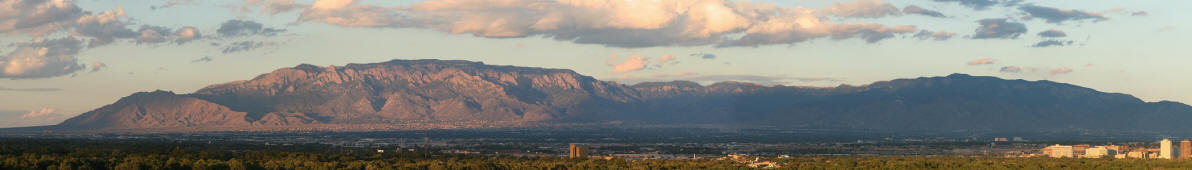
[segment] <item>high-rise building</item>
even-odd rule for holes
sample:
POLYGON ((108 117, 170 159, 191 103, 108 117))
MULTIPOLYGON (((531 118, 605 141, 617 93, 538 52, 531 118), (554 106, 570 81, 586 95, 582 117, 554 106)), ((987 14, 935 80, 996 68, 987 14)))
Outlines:
POLYGON ((587 158, 590 153, 589 148, 585 146, 578 144, 570 144, 569 151, 569 158, 587 158))
POLYGON ((1165 138, 1165 139, 1161 140, 1160 143, 1160 147, 1159 158, 1164 159, 1170 159, 1174 158, 1174 152, 1171 140, 1165 138))
POLYGON ((1192 140, 1186 139, 1185 139, 1180 142, 1179 150, 1180 150, 1179 154, 1179 158, 1184 159, 1192 158, 1192 140))

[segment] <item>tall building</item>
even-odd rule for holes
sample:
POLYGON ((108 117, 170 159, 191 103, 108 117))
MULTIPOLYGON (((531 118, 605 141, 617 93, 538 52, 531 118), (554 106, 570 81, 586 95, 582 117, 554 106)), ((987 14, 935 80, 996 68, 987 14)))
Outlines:
POLYGON ((589 148, 585 146, 578 144, 570 144, 569 151, 569 158, 587 158, 590 153, 589 148))
POLYGON ((1064 158, 1062 157, 1072 158, 1074 157, 1073 152, 1073 146, 1069 145, 1059 145, 1058 144, 1044 148, 1044 152, 1050 157, 1055 158, 1064 158))
POLYGON ((1179 158, 1184 159, 1192 158, 1192 143, 1189 139, 1185 139, 1180 142, 1179 150, 1180 150, 1179 154, 1179 158))
POLYGON ((1158 158, 1165 159, 1170 159, 1174 158, 1174 152, 1171 140, 1165 138, 1165 139, 1161 140, 1160 143, 1160 151, 1158 157, 1158 158))

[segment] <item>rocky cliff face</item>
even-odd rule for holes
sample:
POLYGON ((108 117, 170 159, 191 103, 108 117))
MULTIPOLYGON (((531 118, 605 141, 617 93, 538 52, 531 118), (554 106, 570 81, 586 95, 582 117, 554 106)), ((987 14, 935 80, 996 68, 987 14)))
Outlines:
POLYGON ((997 78, 956 74, 944 77, 929 77, 878 82, 864 86, 844 86, 829 88, 770 86, 736 82, 723 82, 705 86, 685 81, 640 83, 630 86, 597 80, 569 70, 487 65, 478 62, 427 60, 394 60, 389 62, 322 67, 306 65, 280 69, 253 79, 209 86, 191 94, 176 94, 158 91, 134 94, 114 103, 63 122, 60 127, 71 129, 128 129, 174 127, 243 127, 299 125, 400 124, 412 122, 544 122, 548 123, 625 121, 647 123, 762 124, 780 126, 932 131, 945 130, 1017 131, 1057 128, 1106 129, 1157 129, 1166 130, 1192 128, 1192 124, 1181 123, 1175 120, 1192 120, 1192 107, 1176 102, 1147 103, 1126 94, 1105 93, 1073 85, 1044 81, 1005 80, 997 78))

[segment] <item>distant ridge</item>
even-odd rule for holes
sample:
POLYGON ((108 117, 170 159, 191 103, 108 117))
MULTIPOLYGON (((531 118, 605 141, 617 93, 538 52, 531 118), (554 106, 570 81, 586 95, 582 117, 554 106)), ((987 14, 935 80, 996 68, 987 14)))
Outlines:
POLYGON ((184 129, 198 131, 289 129, 322 130, 398 130, 412 128, 475 128, 603 123, 763 125, 778 127, 808 127, 870 129, 888 131, 969 131, 1002 132, 1054 129, 1102 129, 1170 131, 1192 129, 1192 107, 1178 102, 1145 102, 1127 94, 1107 93, 1069 84, 1046 81, 1006 80, 994 77, 954 74, 943 77, 926 77, 875 82, 869 85, 816 88, 781 86, 763 86, 751 83, 723 82, 705 86, 688 81, 650 82, 627 85, 595 79, 570 70, 488 65, 478 62, 451 60, 393 60, 389 62, 322 67, 306 64, 276 70, 249 80, 212 85, 190 94, 178 94, 162 91, 136 93, 101 108, 87 112, 49 128, 58 130, 119 131, 151 131, 165 129, 184 129))

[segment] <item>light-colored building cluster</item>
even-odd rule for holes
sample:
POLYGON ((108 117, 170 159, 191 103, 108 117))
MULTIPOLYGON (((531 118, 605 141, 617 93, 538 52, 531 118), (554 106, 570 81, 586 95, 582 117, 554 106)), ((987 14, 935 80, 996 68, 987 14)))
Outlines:
POLYGON ((1126 146, 1111 145, 1099 146, 1092 146, 1087 144, 1069 145, 1060 145, 1058 144, 1046 147, 1042 149, 1043 155, 1054 158, 1099 158, 1111 156, 1115 158, 1166 159, 1183 159, 1192 158, 1192 141, 1186 139, 1181 141, 1178 147, 1174 145, 1170 139, 1164 139, 1159 142, 1159 148, 1130 148, 1126 146))

